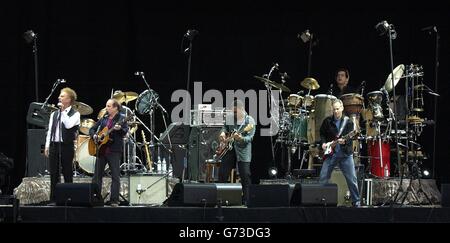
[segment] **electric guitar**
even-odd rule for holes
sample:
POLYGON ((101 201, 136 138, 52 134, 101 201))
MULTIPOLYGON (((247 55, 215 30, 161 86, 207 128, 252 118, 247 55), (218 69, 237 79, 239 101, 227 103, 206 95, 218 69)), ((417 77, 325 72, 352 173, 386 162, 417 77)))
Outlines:
POLYGON ((357 130, 354 130, 349 133, 343 136, 339 137, 334 140, 330 142, 326 143, 326 148, 324 149, 323 156, 323 160, 324 160, 329 157, 334 153, 334 150, 338 142, 337 142, 339 138, 341 138, 345 140, 349 139, 353 137, 358 134, 357 130))
MULTIPOLYGON (((103 146, 104 145, 113 140, 111 139, 110 138, 110 132, 115 131, 113 126, 110 130, 106 125, 102 130, 98 132, 97 137, 99 138, 95 142, 93 138, 89 139, 88 148, 89 155, 94 156, 98 155, 97 154, 97 149, 100 153, 103 146)), ((130 120, 133 116, 128 116, 121 121, 115 124, 121 126, 130 120)))
POLYGON ((251 131, 254 127, 254 125, 252 124, 248 124, 248 125, 244 127, 242 131, 238 130, 239 131, 233 131, 225 140, 221 141, 215 152, 214 159, 216 160, 220 160, 225 154, 231 150, 232 150, 234 141, 234 135, 237 134, 242 134, 251 131))

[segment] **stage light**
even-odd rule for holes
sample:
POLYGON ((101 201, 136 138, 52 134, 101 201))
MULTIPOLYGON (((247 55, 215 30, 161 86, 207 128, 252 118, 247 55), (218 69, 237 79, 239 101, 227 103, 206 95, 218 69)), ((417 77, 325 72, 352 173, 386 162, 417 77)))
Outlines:
POLYGON ((397 34, 395 30, 393 25, 388 23, 386 20, 384 20, 380 22, 375 26, 375 28, 379 33, 380 36, 382 36, 386 34, 386 33, 390 33, 390 38, 394 40, 397 36, 397 34))
POLYGON ((430 178, 431 173, 426 169, 425 170, 424 169, 422 173, 423 177, 424 178, 430 178))
POLYGON ((278 173, 278 171, 276 167, 270 167, 268 173, 269 171, 269 176, 272 178, 276 178, 278 173))

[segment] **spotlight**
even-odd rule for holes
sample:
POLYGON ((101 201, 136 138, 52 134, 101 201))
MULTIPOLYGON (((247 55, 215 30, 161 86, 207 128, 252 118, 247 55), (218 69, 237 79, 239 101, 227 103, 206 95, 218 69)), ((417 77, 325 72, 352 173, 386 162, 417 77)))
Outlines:
POLYGON ((380 22, 375 26, 375 28, 379 33, 380 36, 386 35, 385 34, 390 32, 390 35, 392 39, 396 39, 397 35, 396 31, 395 30, 393 25, 388 23, 386 20, 384 20, 380 22))
POLYGON ((268 172, 270 177, 272 178, 276 178, 278 173, 277 169, 276 167, 272 167, 270 168, 269 168, 268 172))
POLYGON ((429 178, 430 176, 430 172, 426 169, 424 170, 423 170, 422 174, 424 178, 429 178))
POLYGON ((37 38, 37 34, 32 31, 33 30, 30 30, 26 31, 23 35, 23 37, 27 43, 31 43, 32 42, 37 38))

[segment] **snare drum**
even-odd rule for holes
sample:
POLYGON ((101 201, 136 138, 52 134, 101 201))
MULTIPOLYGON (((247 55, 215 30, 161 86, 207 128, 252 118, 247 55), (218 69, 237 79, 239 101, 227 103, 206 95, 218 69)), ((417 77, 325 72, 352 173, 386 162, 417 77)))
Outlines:
POLYGON ((291 94, 290 96, 289 94, 288 101, 288 106, 293 107, 300 107, 302 105, 302 101, 303 97, 296 94, 291 94))
POLYGON ((381 148, 379 140, 368 140, 367 144, 369 159, 370 168, 371 174, 380 177, 390 177, 390 143, 387 141, 381 141, 381 148))
POLYGON ((80 128, 81 133, 86 134, 84 135, 89 135, 89 129, 93 126, 95 125, 95 121, 92 119, 84 119, 81 121, 80 128))
POLYGON ((350 94, 345 94, 340 97, 343 103, 344 109, 345 112, 350 115, 353 114, 360 114, 361 111, 364 105, 364 100, 362 96, 358 94, 354 93, 348 93, 350 94))

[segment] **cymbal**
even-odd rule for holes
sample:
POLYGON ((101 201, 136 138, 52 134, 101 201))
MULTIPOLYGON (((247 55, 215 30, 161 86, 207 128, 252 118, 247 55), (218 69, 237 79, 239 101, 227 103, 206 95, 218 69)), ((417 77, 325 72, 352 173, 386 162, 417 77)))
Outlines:
POLYGON ((104 108, 101 110, 100 111, 98 114, 97 118, 99 121, 102 117, 103 119, 103 117, 106 113, 106 108, 104 108))
POLYGON ((320 86, 317 81, 316 79, 308 77, 309 78, 305 78, 302 82, 301 80, 301 86, 307 89, 316 90, 320 88, 320 86))
MULTIPOLYGON (((393 70, 394 76, 394 88, 398 83, 400 79, 401 79, 405 69, 405 65, 404 64, 400 64, 393 70)), ((384 87, 388 92, 392 91, 393 87, 392 86, 392 74, 391 72, 386 80, 384 87)))
POLYGON ((134 100, 138 98, 138 94, 134 92, 128 91, 130 92, 125 92, 119 91, 113 95, 113 99, 115 99, 120 103, 127 103, 134 100))
POLYGON ((76 101, 75 101, 73 105, 74 109, 78 111, 80 114, 81 115, 88 115, 92 114, 93 110, 90 106, 82 102, 76 101))
POLYGON ((291 92, 291 91, 288 87, 283 84, 275 82, 276 81, 269 80, 269 79, 257 76, 255 76, 253 77, 273 87, 281 90, 285 92, 291 92))

